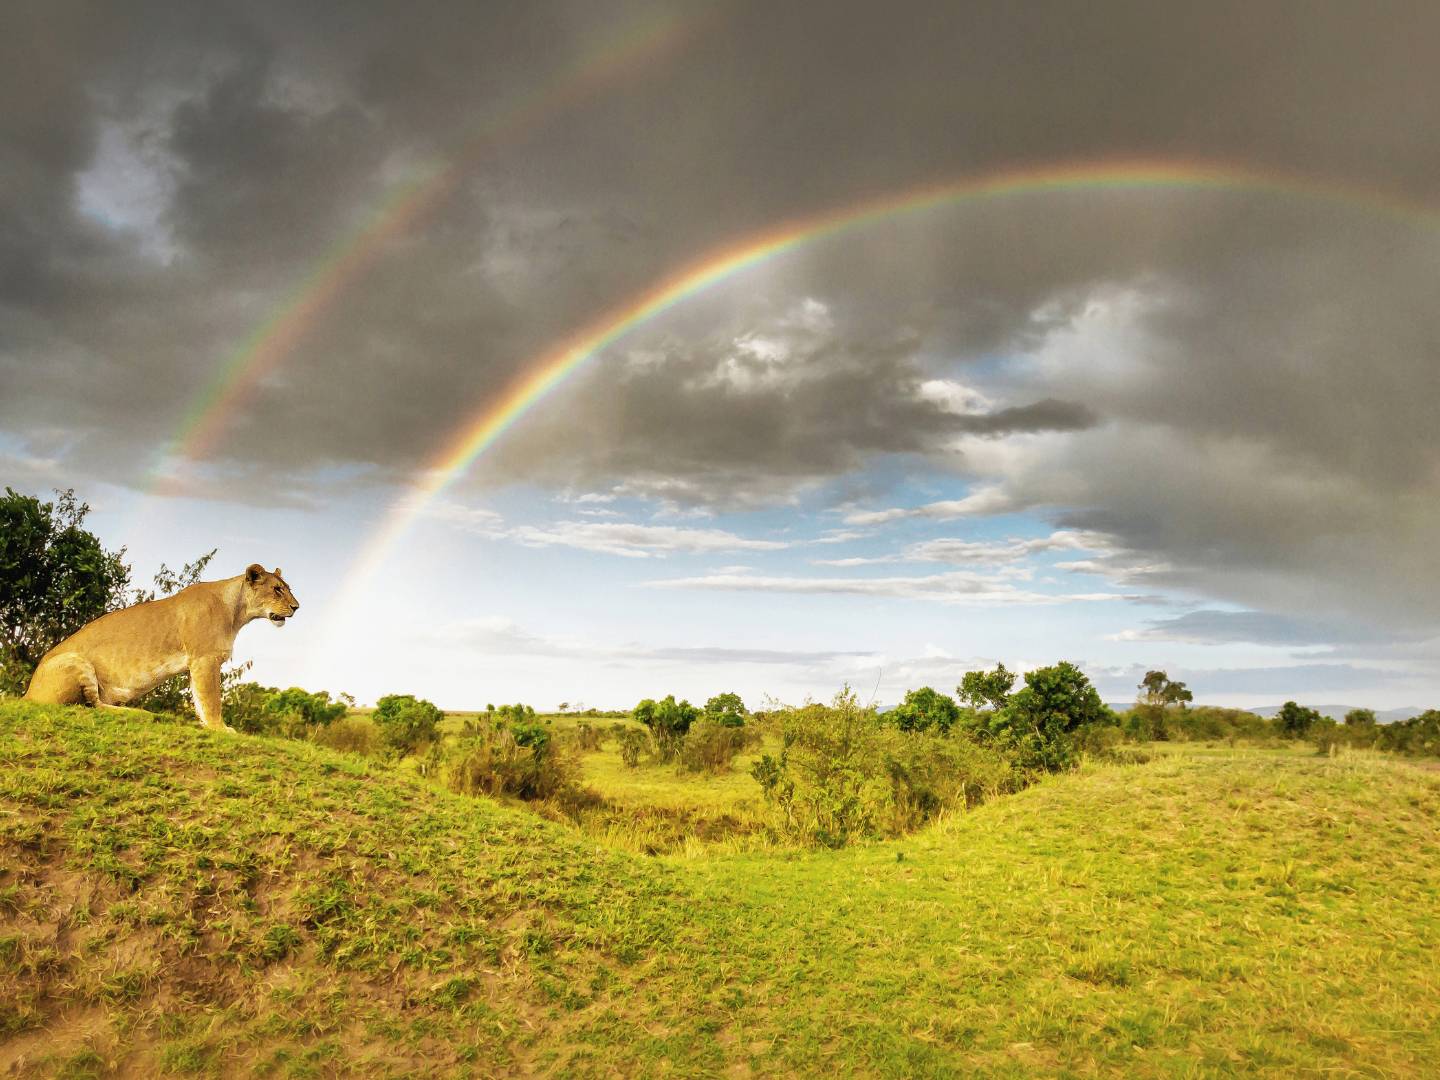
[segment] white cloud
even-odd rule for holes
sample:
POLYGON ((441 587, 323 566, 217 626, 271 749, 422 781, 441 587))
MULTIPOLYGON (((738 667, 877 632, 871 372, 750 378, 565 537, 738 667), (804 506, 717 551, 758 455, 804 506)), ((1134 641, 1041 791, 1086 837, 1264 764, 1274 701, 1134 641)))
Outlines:
POLYGON ((844 519, 848 525, 875 525, 903 519, 920 518, 938 520, 947 520, 975 516, 993 516, 1017 511, 1023 508, 1008 492, 997 486, 981 488, 961 499, 940 501, 911 508, 894 508, 878 511, 851 511, 844 519))
POLYGON ((978 390, 953 380, 943 379, 930 379, 921 383, 918 389, 918 395, 921 399, 938 405, 947 412, 963 415, 992 411, 994 402, 978 390))
POLYGON ((506 536, 530 547, 561 546, 634 558, 661 557, 671 554, 697 554, 751 550, 762 551, 786 549, 790 546, 788 542, 750 539, 724 530, 614 522, 563 521, 543 526, 521 525, 507 530, 506 536))
MULTIPOLYGON (((815 565, 846 567, 887 563, 925 562, 981 566, 1003 566, 1021 561, 1037 554, 1052 551, 1085 551, 1110 553, 1113 549, 1110 541, 1101 534, 1074 530, 1060 530, 1040 538, 974 541, 960 538, 937 538, 910 545, 898 553, 871 557, 856 557, 811 561, 815 565)), ((1062 568, 1080 567, 1081 563, 1063 563, 1062 568)))
POLYGON ((1081 602, 1122 600, 1124 596, 1109 593, 1047 594, 1023 590, 1002 579, 966 571, 953 571, 929 576, 869 578, 814 578, 741 574, 711 574, 706 576, 658 580, 645 583, 646 588, 778 592, 807 594, 855 595, 929 600, 950 605, 981 606, 1000 604, 1046 605, 1081 602))

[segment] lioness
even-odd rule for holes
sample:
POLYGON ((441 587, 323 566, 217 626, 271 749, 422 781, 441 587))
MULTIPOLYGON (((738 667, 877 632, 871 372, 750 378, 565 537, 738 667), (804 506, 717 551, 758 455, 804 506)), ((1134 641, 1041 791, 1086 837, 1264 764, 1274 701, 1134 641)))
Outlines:
POLYGON ((141 696, 166 679, 189 668, 194 705, 203 725, 221 729, 220 666, 229 659, 238 630, 255 619, 265 618, 279 628, 300 607, 277 567, 273 573, 254 563, 242 575, 218 581, 196 583, 171 596, 111 612, 91 622, 47 652, 35 670, 25 697, 37 702, 115 707, 141 696))

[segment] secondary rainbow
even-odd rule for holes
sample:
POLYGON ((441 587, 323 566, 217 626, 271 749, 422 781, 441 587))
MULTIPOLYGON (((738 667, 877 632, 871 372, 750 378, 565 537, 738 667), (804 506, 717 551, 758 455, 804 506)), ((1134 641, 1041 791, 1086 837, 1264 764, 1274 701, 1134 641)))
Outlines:
POLYGON ((1388 216, 1434 223, 1437 214, 1432 208, 1394 196, 1345 184, 1215 162, 1132 160, 1079 161, 998 171, 892 192, 808 216, 787 220, 725 245, 677 269, 535 358, 516 381, 482 408, 445 446, 406 494, 395 502, 355 559, 334 607, 337 620, 428 506, 453 483, 526 412, 589 359, 645 323, 716 284, 799 246, 899 214, 917 212, 948 204, 1067 191, 1147 189, 1193 189, 1264 193, 1347 204, 1388 216))
POLYGON ((685 20, 672 13, 645 22, 585 53, 555 77, 484 124, 457 155, 418 170, 417 175, 399 184, 357 228, 332 247, 280 307, 243 341, 186 411, 176 435, 167 443, 149 472, 149 494, 162 494, 178 485, 177 471, 209 455, 241 403, 285 359, 340 295, 383 254, 389 241, 407 231, 455 190, 470 165, 502 142, 520 137, 560 110, 580 102, 609 81, 637 74, 643 61, 652 61, 693 35, 703 20, 692 15, 685 20))

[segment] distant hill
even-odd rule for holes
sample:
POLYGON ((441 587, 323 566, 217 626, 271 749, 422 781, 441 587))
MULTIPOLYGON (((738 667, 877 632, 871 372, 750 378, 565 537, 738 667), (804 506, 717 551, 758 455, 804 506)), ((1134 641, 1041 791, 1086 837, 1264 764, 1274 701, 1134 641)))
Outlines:
MULTIPOLYGON (((1418 715, 1425 710, 1414 707, 1402 707, 1386 710, 1375 710, 1378 723, 1390 723, 1406 720, 1418 715)), ((1339 723, 1350 710, 1361 706, 1349 705, 1320 705, 1312 707, 1323 716, 1331 717, 1339 723)), ((1248 707, 1244 710, 1266 718, 1272 718, 1279 712, 1280 706, 1248 707)), ((1134 701, 1106 703, 1110 708, 1118 712, 1128 711, 1135 705, 1134 701)))
MULTIPOLYGON (((1375 710, 1378 723, 1389 723, 1407 720, 1425 711, 1414 707, 1400 707, 1387 710, 1375 710)), ((1322 715, 1341 722, 1348 711, 1362 706, 1348 705, 1318 705, 1309 707, 1313 708, 1322 715)), ((1279 712, 1280 706, 1264 706, 1251 708, 1247 710, 1263 717, 1272 718, 1279 712)))

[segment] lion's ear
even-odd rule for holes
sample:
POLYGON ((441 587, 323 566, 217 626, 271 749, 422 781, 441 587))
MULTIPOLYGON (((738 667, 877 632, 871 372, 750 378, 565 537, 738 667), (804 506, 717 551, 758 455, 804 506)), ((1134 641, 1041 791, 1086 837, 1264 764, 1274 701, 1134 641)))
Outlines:
POLYGON ((283 577, 281 569, 277 566, 273 572, 274 576, 278 578, 282 578, 283 577))
POLYGON ((249 565, 246 571, 246 578, 249 583, 254 583, 266 572, 263 567, 258 563, 249 565))

